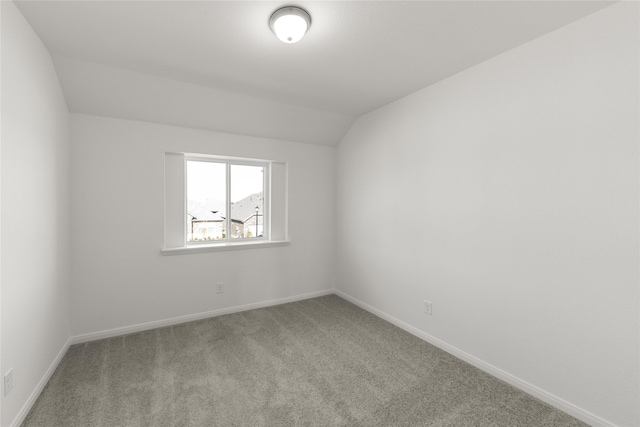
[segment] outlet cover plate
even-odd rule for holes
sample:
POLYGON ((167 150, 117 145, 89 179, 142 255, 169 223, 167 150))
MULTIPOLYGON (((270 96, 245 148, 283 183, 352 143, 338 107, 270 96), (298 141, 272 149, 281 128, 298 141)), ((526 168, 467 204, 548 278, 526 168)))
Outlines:
POLYGON ((431 301, 424 300, 424 313, 431 315, 432 315, 432 305, 431 301))
POLYGON ((5 397, 9 395, 9 394, 13 389, 13 369, 10 369, 4 376, 4 395, 5 397))

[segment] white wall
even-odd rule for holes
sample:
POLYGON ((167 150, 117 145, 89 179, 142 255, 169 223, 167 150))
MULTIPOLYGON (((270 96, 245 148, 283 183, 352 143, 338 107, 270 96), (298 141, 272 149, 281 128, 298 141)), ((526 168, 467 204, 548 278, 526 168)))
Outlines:
POLYGON ((335 148, 235 135, 127 120, 71 114, 72 164, 72 228, 73 335, 89 334, 177 317, 333 289, 334 279, 334 249, 335 148), (167 151, 202 153, 286 161, 289 165, 289 234, 292 242, 291 246, 169 256, 160 255, 164 234, 164 158, 167 151), (216 295, 216 282, 225 282, 225 293, 216 295))
POLYGON ((360 118, 341 141, 338 156, 338 290, 365 303, 560 399, 595 423, 599 417, 620 426, 640 426, 639 323, 639 162, 639 58, 638 3, 619 3, 360 118), (422 300, 433 301, 433 316, 422 313, 422 300))
POLYGON ((1 319, 2 353, 2 375, 13 367, 14 377, 14 389, 9 396, 2 398, 2 425, 8 425, 14 421, 36 389, 60 351, 64 349, 70 333, 69 236, 69 197, 68 193, 69 145, 69 115, 49 53, 13 3, 2 1, 2 13, 2 140, 1 189, 2 269, 1 273, 2 293, 1 319))

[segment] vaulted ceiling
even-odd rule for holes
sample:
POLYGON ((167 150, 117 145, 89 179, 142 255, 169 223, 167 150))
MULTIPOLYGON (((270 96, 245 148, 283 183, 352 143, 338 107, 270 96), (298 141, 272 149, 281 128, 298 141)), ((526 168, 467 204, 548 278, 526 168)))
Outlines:
POLYGON ((294 3, 306 9, 312 17, 312 27, 300 43, 290 45, 279 42, 267 26, 271 12, 290 3, 265 1, 16 1, 17 5, 51 53, 70 111, 326 145, 336 145, 354 120, 361 115, 572 22, 611 4, 599 1, 311 1, 294 3))

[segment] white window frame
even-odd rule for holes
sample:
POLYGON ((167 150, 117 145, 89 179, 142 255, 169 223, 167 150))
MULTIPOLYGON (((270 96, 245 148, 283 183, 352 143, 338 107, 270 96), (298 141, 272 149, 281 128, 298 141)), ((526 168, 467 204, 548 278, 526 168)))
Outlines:
MULTIPOLYGON (((162 255, 174 255, 207 252, 261 248, 287 245, 291 244, 288 232, 288 163, 280 161, 223 156, 208 154, 180 152, 165 152, 164 244, 160 251, 162 255), (187 160, 204 161, 265 167, 264 178, 263 237, 255 238, 230 239, 231 229, 228 225, 226 240, 199 242, 187 242, 187 183, 186 164, 187 160)), ((227 197, 228 215, 230 219, 230 198, 227 197)), ((227 194, 230 194, 230 181, 227 176, 227 194)), ((229 165, 226 174, 230 173, 229 165)))
POLYGON ((269 195, 270 183, 270 163, 266 161, 262 161, 245 159, 235 159, 219 157, 186 155, 184 157, 185 182, 184 201, 185 210, 184 217, 184 247, 207 245, 213 245, 241 243, 246 243, 250 241, 269 241, 270 231, 270 224, 269 217, 270 207, 269 203, 270 199, 269 195), (187 241, 188 230, 187 219, 188 212, 187 205, 187 161, 207 162, 216 163, 225 165, 226 173, 226 195, 225 200, 226 206, 225 229, 226 231, 224 240, 212 241, 187 241), (235 239, 231 238, 232 223, 231 212, 231 167, 235 165, 244 166, 254 166, 263 168, 263 210, 262 214, 263 218, 263 235, 249 238, 235 239))

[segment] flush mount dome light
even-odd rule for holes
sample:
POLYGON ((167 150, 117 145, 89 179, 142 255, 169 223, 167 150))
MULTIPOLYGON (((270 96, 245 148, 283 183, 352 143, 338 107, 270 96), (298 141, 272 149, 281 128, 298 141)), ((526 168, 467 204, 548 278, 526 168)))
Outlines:
POLYGON ((291 6, 287 6, 276 10, 272 15, 269 23, 271 29, 278 38, 285 43, 296 43, 304 36, 311 24, 311 19, 309 14, 304 10, 300 8, 291 6))

